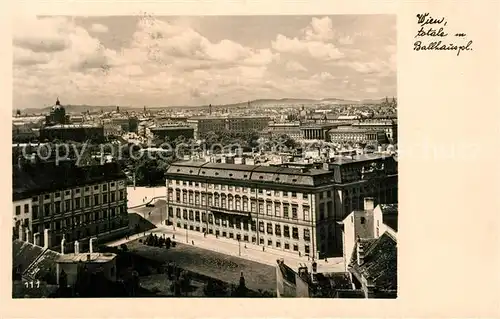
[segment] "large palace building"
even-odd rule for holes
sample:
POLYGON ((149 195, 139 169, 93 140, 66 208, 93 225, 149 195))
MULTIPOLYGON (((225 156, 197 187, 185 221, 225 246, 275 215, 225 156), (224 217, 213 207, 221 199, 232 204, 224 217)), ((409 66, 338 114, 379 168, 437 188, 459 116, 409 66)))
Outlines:
POLYGON ((374 195, 376 201, 392 202, 397 200, 397 178, 385 177, 383 164, 372 161, 368 162, 351 160, 346 163, 327 163, 323 169, 304 169, 285 167, 196 162, 192 161, 175 163, 169 167, 166 174, 168 217, 176 227, 234 239, 267 247, 309 255, 318 258, 342 255, 342 233, 337 223, 363 203, 363 196, 374 195), (393 186, 386 189, 385 184, 393 186), (359 175, 353 171, 359 169, 359 175), (374 178, 367 179, 373 173, 374 178))

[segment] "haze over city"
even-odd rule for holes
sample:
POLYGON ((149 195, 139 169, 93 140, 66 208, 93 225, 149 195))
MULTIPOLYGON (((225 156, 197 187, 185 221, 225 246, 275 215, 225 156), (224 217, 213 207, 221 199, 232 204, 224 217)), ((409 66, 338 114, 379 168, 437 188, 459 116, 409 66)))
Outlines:
POLYGON ((29 17, 16 20, 14 30, 13 103, 14 109, 35 108, 53 105, 55 97, 59 96, 68 104, 139 106, 170 106, 218 104, 228 104, 257 99, 302 98, 337 98, 357 100, 396 96, 396 17, 387 15, 351 16, 287 16, 159 17, 134 16, 126 17, 29 17))

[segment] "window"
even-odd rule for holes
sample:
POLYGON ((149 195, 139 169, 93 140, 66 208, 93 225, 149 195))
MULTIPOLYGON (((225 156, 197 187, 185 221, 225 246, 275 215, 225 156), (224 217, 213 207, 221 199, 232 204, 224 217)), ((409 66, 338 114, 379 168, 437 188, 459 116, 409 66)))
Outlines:
POLYGON ((293 198, 297 198, 297 193, 296 192, 292 192, 291 197, 293 198))
POLYGON ((245 197, 243 200, 243 211, 248 211, 248 201, 245 197))
POLYGON ((276 236, 281 236, 281 225, 277 224, 275 226, 275 232, 276 236))
POLYGON ((319 206, 319 220, 323 220, 325 218, 324 213, 325 207, 324 203, 321 203, 319 206))
POLYGON ((181 213, 180 208, 176 208, 176 218, 181 218, 181 213))
POLYGON ((80 194, 80 188, 76 188, 78 189, 75 189, 75 194, 80 194))
POLYGON ((207 221, 207 217, 205 212, 202 212, 202 216, 201 214, 202 218, 202 222, 206 222, 207 221))
POLYGON ((39 196, 36 196, 32 198, 33 203, 34 202, 37 202, 39 200, 38 197, 39 196))
POLYGON ((308 194, 304 193, 303 195, 303 199, 306 200, 308 200, 308 194))
POLYGON ((103 184, 102 187, 102 189, 103 191, 107 191, 107 184, 103 184))
POLYGON ((274 196, 280 196, 280 191, 275 190, 274 192, 274 196))
POLYGON ((270 239, 268 239, 268 244, 267 242, 268 246, 272 246, 272 240, 270 239))
POLYGON ((61 212, 61 202, 56 202, 55 205, 55 214, 60 214, 61 212))
POLYGON ((292 209, 292 219, 296 219, 294 220, 298 219, 297 207, 295 206, 293 206, 292 209))
POLYGON ((264 222, 260 221, 259 222, 259 231, 262 233, 264 233, 264 222))
POLYGON ((231 218, 229 218, 229 227, 232 228, 234 227, 233 219, 231 218))
POLYGON ((183 212, 183 219, 188 219, 188 214, 186 209, 184 209, 183 212))
POLYGON ((252 221, 251 228, 252 231, 256 231, 256 221, 252 221))
POLYGON ((103 203, 107 203, 108 200, 107 195, 108 194, 104 194, 102 195, 103 203))
POLYGON ((280 241, 276 241, 276 247, 279 248, 281 247, 281 242, 280 241))
POLYGON ((50 199, 50 194, 46 194, 44 197, 45 201, 46 200, 50 199))
POLYGON ((289 226, 287 226, 285 225, 283 229, 284 230, 283 234, 284 232, 284 237, 290 238, 289 226))
POLYGON ((289 251, 290 247, 289 243, 285 243, 284 247, 287 251, 288 249, 289 251))
POLYGON ((211 224, 213 224, 213 216, 214 215, 210 214, 208 216, 208 222, 211 224))
POLYGON ((195 221, 200 222, 200 213, 201 212, 197 211, 195 213, 195 221))
POLYGON ((255 201, 251 201, 251 212, 256 212, 256 203, 255 201))
POLYGON ((278 217, 280 216, 280 212, 281 208, 279 203, 275 203, 275 209, 274 216, 278 217))
POLYGON ((296 251, 298 251, 298 245, 296 244, 293 245, 293 250, 296 251))
POLYGON ((332 197, 332 191, 328 190, 330 191, 327 191, 327 197, 330 198, 332 197))
POLYGON ((303 206, 303 218, 305 221, 309 221, 310 215, 309 210, 309 206, 303 206))
POLYGON ((261 214, 265 213, 264 212, 264 205, 263 203, 259 203, 259 209, 258 213, 261 214))
POLYGON ((260 244, 264 244, 264 239, 262 238, 260 238, 259 241, 260 244))
POLYGON ((198 206, 200 205, 200 195, 201 194, 197 193, 195 195, 195 205, 198 206))
POLYGON ((90 205, 90 196, 85 196, 85 200, 84 198, 85 203, 85 207, 89 207, 90 205))
POLYGON ((187 194, 184 190, 182 193, 182 201, 183 203, 187 203, 187 194))
MULTIPOLYGON (((99 185, 95 185, 93 189, 95 190, 93 191, 98 191, 99 189, 99 185)), ((68 194, 67 193, 67 195, 68 195, 68 194)))
POLYGON ((284 205, 283 208, 283 217, 285 218, 289 218, 289 207, 288 205, 284 205))
POLYGON ((292 235, 293 239, 299 239, 299 234, 298 229, 297 227, 293 227, 292 230, 292 235))
POLYGON ((308 229, 304 229, 303 234, 304 240, 306 241, 310 241, 310 230, 308 229))
POLYGON ((273 235, 271 234, 273 234, 273 230, 272 223, 267 223, 267 234, 273 235))
POLYGON ((363 217, 360 218, 361 224, 365 224, 365 218, 363 217))
POLYGON ((55 194, 55 198, 59 198, 61 194, 59 193, 61 192, 56 192, 55 194))
POLYGON ((16 215, 20 215, 21 213, 21 206, 19 205, 17 206, 16 207, 16 215))
POLYGON ((189 204, 192 205, 193 203, 193 193, 191 192, 189 192, 189 204))
POLYGON ((192 210, 190 210, 189 213, 189 220, 193 221, 194 219, 194 215, 192 210))
POLYGON ((266 215, 270 215, 268 216, 272 215, 272 203, 267 203, 266 208, 266 215))
POLYGON ((32 206, 32 211, 33 219, 37 219, 38 217, 38 213, 39 207, 35 205, 36 206, 32 206))
POLYGON ((304 246, 305 252, 306 255, 310 253, 310 249, 309 245, 306 245, 304 246))
POLYGON ((288 192, 287 191, 283 191, 283 197, 288 197, 288 192))
POLYGON ((45 204, 44 207, 44 215, 46 216, 50 215, 50 206, 52 205, 48 204, 45 204))

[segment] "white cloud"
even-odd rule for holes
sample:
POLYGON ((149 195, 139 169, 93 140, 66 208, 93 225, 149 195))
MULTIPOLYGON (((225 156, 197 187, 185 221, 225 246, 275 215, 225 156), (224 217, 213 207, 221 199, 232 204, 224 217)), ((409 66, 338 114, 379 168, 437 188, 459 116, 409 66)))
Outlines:
POLYGON ((321 60, 334 60, 342 58, 344 55, 337 47, 330 43, 326 43, 318 41, 306 41, 296 38, 289 38, 281 34, 276 37, 276 40, 272 42, 272 47, 278 52, 298 54, 304 55, 308 55, 314 58, 321 60))
POLYGON ((109 31, 108 27, 102 24, 94 23, 91 27, 91 31, 98 33, 105 33, 109 31))
POLYGON ((336 79, 337 78, 328 72, 323 72, 314 75, 310 78, 316 80, 327 81, 336 79))
POLYGON ((304 72, 308 70, 303 66, 303 65, 298 62, 294 61, 288 61, 285 66, 288 71, 297 72, 304 72))

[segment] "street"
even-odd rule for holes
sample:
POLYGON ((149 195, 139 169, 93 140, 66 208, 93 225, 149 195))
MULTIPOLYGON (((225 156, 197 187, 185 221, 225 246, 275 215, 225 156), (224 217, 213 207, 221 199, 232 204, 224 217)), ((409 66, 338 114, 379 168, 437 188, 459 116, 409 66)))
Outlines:
MULTIPOLYGON (((275 266, 277 259, 283 258, 286 264, 296 270, 301 265, 306 265, 311 268, 312 261, 306 256, 299 257, 297 254, 286 252, 266 247, 265 251, 262 251, 262 246, 249 243, 239 242, 235 240, 220 237, 216 239, 214 235, 207 235, 205 238, 202 233, 178 228, 174 230, 172 226, 157 225, 157 228, 147 232, 147 234, 151 233, 155 233, 159 235, 164 234, 172 238, 175 234, 175 241, 191 245, 193 241, 196 247, 246 259, 265 264, 275 266)), ((344 272, 343 257, 331 258, 326 262, 323 260, 317 260, 317 266, 318 272, 344 272)), ((141 233, 130 237, 128 240, 124 238, 120 240, 108 244, 108 246, 118 246, 123 243, 125 243, 141 237, 145 234, 141 233)))

